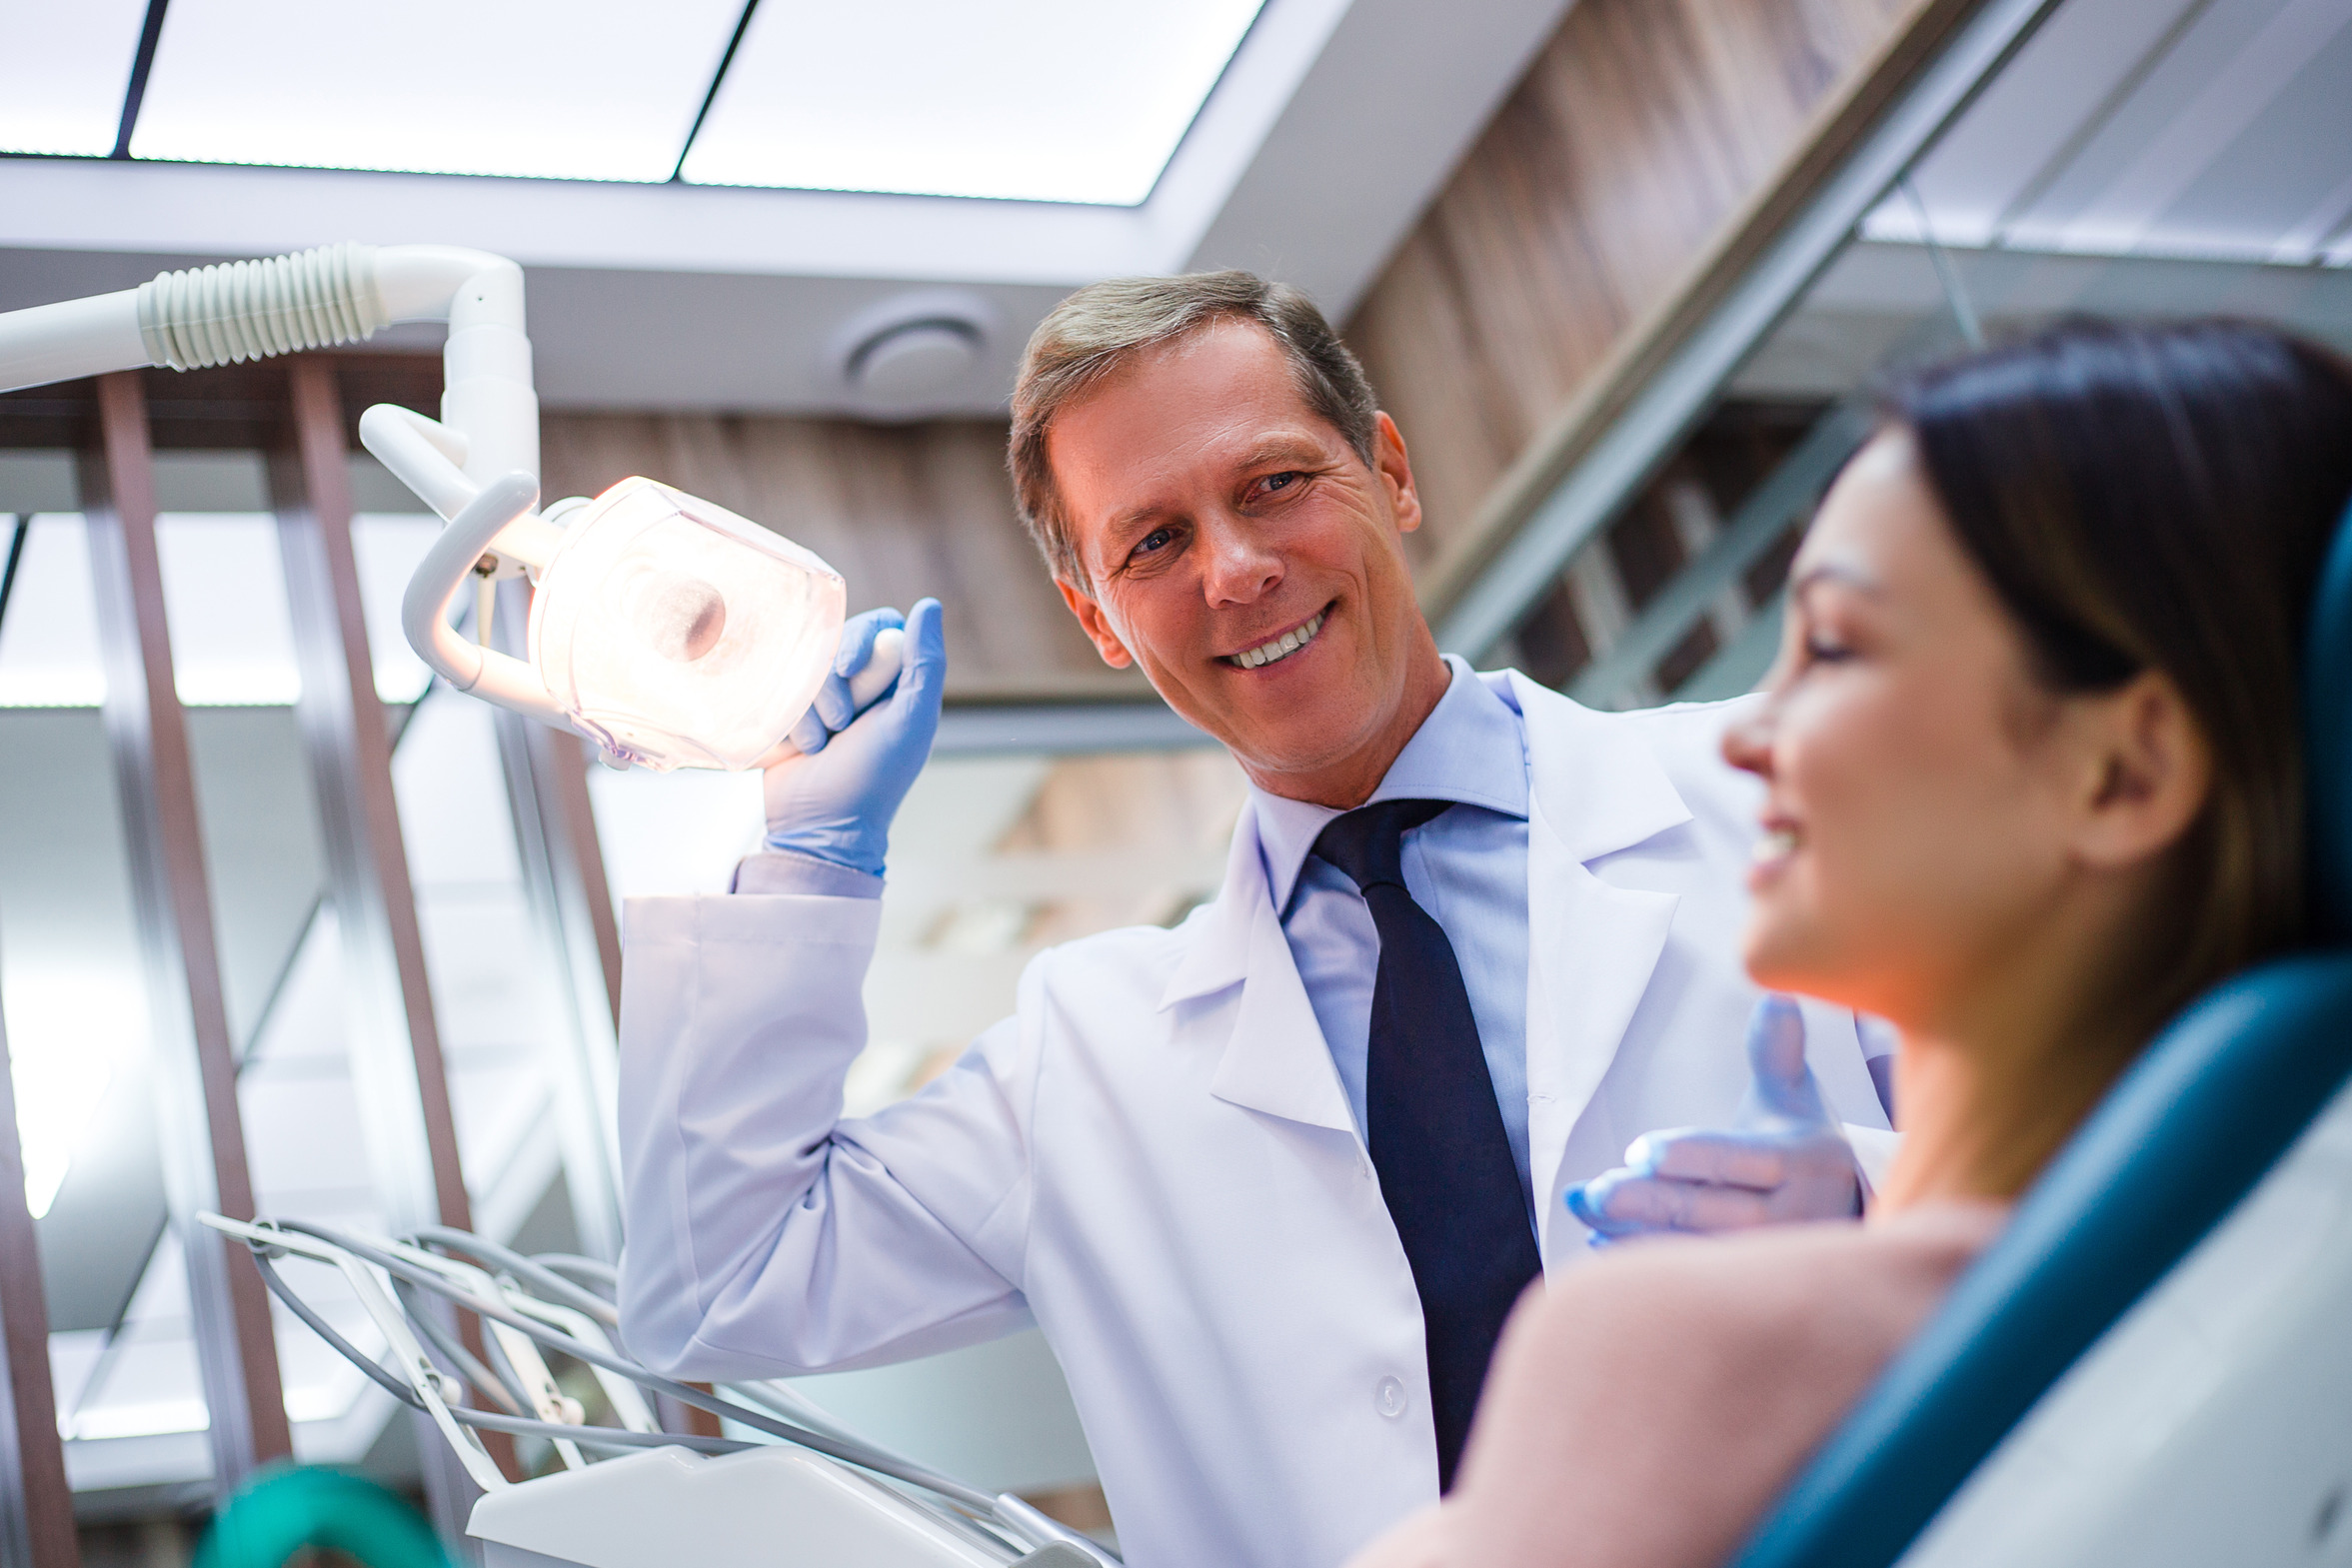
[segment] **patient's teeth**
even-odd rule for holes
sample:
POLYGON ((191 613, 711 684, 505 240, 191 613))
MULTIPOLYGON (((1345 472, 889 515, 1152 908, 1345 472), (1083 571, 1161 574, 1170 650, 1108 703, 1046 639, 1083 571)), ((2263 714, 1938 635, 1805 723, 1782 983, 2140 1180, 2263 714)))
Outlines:
POLYGON ((1792 829, 1782 828, 1765 833, 1757 840, 1752 849, 1752 858, 1759 863, 1775 859, 1792 852, 1797 844, 1797 836, 1792 829))

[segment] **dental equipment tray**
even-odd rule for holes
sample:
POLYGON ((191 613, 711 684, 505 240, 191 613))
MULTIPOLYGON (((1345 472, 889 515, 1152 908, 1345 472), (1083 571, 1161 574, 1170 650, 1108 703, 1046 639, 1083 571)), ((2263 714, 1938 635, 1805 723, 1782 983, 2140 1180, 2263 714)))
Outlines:
POLYGON ((294 1220, 247 1223, 205 1213, 205 1224, 245 1242, 272 1294, 373 1381, 435 1426, 481 1491, 466 1531, 481 1543, 485 1568, 667 1568, 686 1561, 796 1568, 1115 1568, 1119 1558, 1012 1495, 989 1495, 862 1440, 787 1384, 752 1382, 701 1388, 658 1375, 620 1352, 608 1330, 618 1326, 611 1266, 579 1257, 528 1258, 467 1232, 428 1226, 404 1241, 369 1238, 294 1220), (290 1255, 334 1268, 386 1343, 381 1357, 352 1344, 278 1274, 275 1262, 290 1255), (549 1441, 564 1468, 532 1480, 511 1481, 480 1440, 484 1429, 549 1441), (758 1442, 662 1431, 648 1390, 758 1433, 758 1442), (585 1365, 615 1420, 601 1425, 556 1381, 543 1348, 585 1365), (480 1318, 480 1356, 453 1332, 451 1307, 480 1318), (592 1463, 589 1451, 620 1453, 592 1463))

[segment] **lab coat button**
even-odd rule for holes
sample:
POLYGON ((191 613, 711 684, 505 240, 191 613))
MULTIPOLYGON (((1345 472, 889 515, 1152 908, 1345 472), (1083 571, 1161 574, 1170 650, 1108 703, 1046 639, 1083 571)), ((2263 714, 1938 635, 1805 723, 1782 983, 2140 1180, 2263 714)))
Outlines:
POLYGON ((1383 1417, 1394 1421, 1402 1415, 1406 1407, 1406 1395, 1402 1383, 1395 1376, 1387 1376, 1379 1380, 1374 1389, 1374 1406, 1383 1417))

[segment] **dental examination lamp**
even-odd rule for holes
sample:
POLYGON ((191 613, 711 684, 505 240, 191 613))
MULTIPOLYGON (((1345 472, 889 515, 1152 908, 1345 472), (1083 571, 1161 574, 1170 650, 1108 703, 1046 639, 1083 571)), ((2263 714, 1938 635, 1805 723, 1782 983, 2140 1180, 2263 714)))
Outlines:
MULTIPOLYGON (((746 769, 776 757, 823 683, 843 632, 844 580, 814 554, 720 507, 643 478, 625 479, 595 499, 565 499, 540 512, 538 413, 520 267, 505 258, 457 247, 342 244, 284 256, 163 274, 133 290, 0 314, 0 392, 150 365, 187 370, 360 341, 398 320, 448 322, 441 419, 383 403, 360 418, 361 443, 446 522, 403 599, 403 632, 424 663, 454 688, 590 739, 614 767, 746 769), (521 575, 534 584, 524 660, 488 646, 495 583, 521 575), (477 586, 476 641, 460 636, 449 616, 467 583, 477 586)), ((896 679, 904 639, 887 631, 852 692, 862 707, 896 679)))

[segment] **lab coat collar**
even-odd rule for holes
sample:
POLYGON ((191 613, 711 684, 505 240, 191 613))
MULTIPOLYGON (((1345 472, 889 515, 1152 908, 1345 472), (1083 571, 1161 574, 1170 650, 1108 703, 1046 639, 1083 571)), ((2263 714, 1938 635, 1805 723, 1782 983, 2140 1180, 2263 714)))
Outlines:
POLYGON ((1693 818, 1662 766, 1622 720, 1589 710, 1511 670, 1480 678, 1522 716, 1528 749, 1531 796, 1567 855, 1579 864, 1627 848, 1693 818))
POLYGON ((1665 948, 1679 900, 1676 894, 1614 885, 1593 872, 1591 863, 1691 820, 1691 812, 1634 725, 1587 710, 1513 672, 1489 679, 1504 687, 1526 721, 1532 782, 1528 840, 1529 976, 1526 1021, 1530 1173, 1537 1201, 1539 1239, 1549 1257, 1549 1234, 1560 1206, 1552 1197, 1569 1137, 1610 1067, 1665 948))
POLYGON ((1190 938, 1160 1001, 1161 1010, 1240 983, 1248 971, 1251 930, 1260 906, 1270 913, 1272 907, 1264 872, 1255 799, 1248 799, 1242 806, 1229 848, 1223 881, 1216 899, 1186 923, 1190 938))
POLYGON ((1241 995, 1209 1091, 1222 1101, 1303 1123, 1353 1133, 1353 1116, 1266 888, 1254 803, 1245 804, 1229 852, 1225 882, 1218 898, 1186 925, 1191 938, 1163 996, 1162 1011, 1241 985, 1241 995))
MULTIPOLYGON (((1609 717, 1587 710, 1513 670, 1472 677, 1522 718, 1529 777, 1527 810, 1545 825, 1545 863, 1581 863, 1623 849, 1690 819, 1691 814, 1662 768, 1643 745, 1609 717)), ((1276 914, 1257 800, 1245 802, 1230 843, 1223 882, 1217 898, 1188 924, 1190 939, 1160 1000, 1162 1010, 1241 982, 1250 971, 1258 913, 1276 914)), ((1531 829, 1530 907, 1543 899, 1531 829)))

